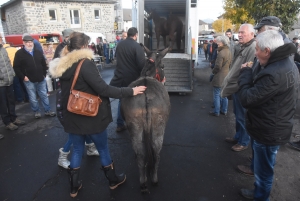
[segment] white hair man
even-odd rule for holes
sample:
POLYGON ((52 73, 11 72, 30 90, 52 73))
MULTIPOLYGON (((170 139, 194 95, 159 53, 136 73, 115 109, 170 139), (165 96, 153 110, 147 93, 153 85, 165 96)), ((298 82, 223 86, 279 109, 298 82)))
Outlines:
POLYGON ((255 31, 252 24, 243 24, 240 28, 238 33, 239 41, 241 48, 233 59, 231 67, 229 72, 225 78, 222 85, 221 94, 222 97, 227 97, 232 95, 234 111, 236 119, 236 133, 234 137, 228 137, 224 140, 229 143, 233 143, 236 144, 230 148, 234 151, 242 151, 248 148, 248 145, 250 141, 250 137, 247 133, 245 125, 245 116, 246 110, 242 106, 240 102, 239 98, 237 94, 239 88, 238 83, 238 78, 242 64, 249 61, 253 61, 255 56, 255 47, 256 43, 254 39, 254 33, 255 31))
POLYGON ((252 141, 253 157, 253 170, 255 178, 255 190, 241 189, 240 193, 245 197, 249 199, 260 200, 269 200, 273 179, 275 162, 277 151, 280 146, 288 142, 292 133, 293 123, 293 117, 296 109, 296 105, 298 90, 299 75, 298 70, 294 63, 289 56, 297 51, 295 46, 291 43, 284 44, 283 38, 279 32, 274 30, 267 30, 256 36, 256 49, 255 56, 258 58, 259 64, 255 75, 252 69, 252 62, 243 63, 238 82, 239 86, 239 90, 238 94, 243 107, 247 109, 246 121, 247 129, 252 141))

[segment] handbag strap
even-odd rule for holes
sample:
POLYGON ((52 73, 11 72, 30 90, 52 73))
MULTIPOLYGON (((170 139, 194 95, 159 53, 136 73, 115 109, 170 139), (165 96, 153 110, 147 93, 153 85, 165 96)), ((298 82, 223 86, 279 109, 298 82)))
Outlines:
POLYGON ((80 71, 82 64, 83 63, 85 59, 82 59, 79 63, 76 69, 74 77, 70 91, 70 93, 71 93, 75 85, 80 71))

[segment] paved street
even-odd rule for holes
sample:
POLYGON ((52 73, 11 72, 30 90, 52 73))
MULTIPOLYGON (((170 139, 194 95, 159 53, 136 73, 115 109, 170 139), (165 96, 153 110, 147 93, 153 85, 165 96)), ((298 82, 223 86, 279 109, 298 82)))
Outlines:
MULTIPOLYGON (((6 135, 0 142, 0 201, 27 201, 31 200, 44 201, 64 201, 71 200, 92 201, 96 200, 139 201, 240 201, 246 200, 238 194, 239 188, 253 188, 254 178, 237 173, 236 166, 240 164, 250 164, 247 157, 251 155, 250 148, 240 153, 234 152, 230 149, 232 145, 225 142, 225 137, 233 136, 235 132, 235 119, 232 110, 232 101, 229 101, 229 110, 227 116, 213 117, 208 115, 212 102, 212 88, 208 80, 210 69, 202 57, 195 70, 193 92, 182 97, 177 93, 170 93, 171 107, 171 114, 167 125, 158 174, 159 184, 156 188, 149 183, 150 194, 142 195, 139 188, 139 176, 134 154, 127 131, 116 133, 116 112, 118 100, 111 99, 113 116, 114 120, 108 127, 110 151, 116 167, 116 172, 125 172, 127 176, 126 183, 114 190, 109 190, 108 183, 101 169, 99 158, 84 155, 81 168, 80 176, 83 181, 83 187, 76 198, 72 199, 69 194, 68 172, 57 165, 58 151, 66 142, 67 137, 57 118, 46 117, 36 120, 29 104, 17 105, 17 113, 21 119, 25 120, 27 124, 14 131, 7 131, 1 121, 0 133, 6 135)), ((278 155, 271 198, 272 201, 293 201, 300 200, 300 152, 285 145, 280 148, 278 155)), ((293 136, 300 133, 300 102, 298 105, 293 136)), ((113 74, 114 67, 106 67, 101 72, 102 77, 109 82, 113 74)), ((55 92, 50 95, 51 106, 55 111, 55 92)))

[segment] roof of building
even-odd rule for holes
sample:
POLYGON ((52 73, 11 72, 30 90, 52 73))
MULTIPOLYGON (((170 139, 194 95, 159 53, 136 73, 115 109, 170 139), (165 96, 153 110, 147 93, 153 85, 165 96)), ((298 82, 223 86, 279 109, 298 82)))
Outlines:
POLYGON ((132 21, 132 9, 123 9, 123 21, 132 21))
POLYGON ((199 20, 199 25, 204 25, 209 24, 201 20, 199 20))
MULTIPOLYGON (((103 3, 112 4, 117 3, 117 0, 60 0, 63 2, 79 2, 94 3, 103 3)), ((5 7, 15 2, 22 1, 27 1, 25 0, 11 0, 1 5, 1 8, 5 7)), ((42 1, 41 2, 44 0, 36 0, 36 2, 42 1)))

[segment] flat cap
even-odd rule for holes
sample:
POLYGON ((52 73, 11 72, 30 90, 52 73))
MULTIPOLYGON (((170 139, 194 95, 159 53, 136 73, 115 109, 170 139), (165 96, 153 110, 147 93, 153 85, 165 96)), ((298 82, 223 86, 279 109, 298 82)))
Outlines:
POLYGON ((275 16, 269 16, 262 18, 262 20, 253 28, 255 29, 259 29, 264 26, 267 25, 276 27, 280 27, 282 26, 281 22, 279 18, 275 16))
POLYGON ((23 36, 22 40, 25 41, 33 41, 34 40, 32 36, 28 35, 24 35, 26 36, 23 36))

